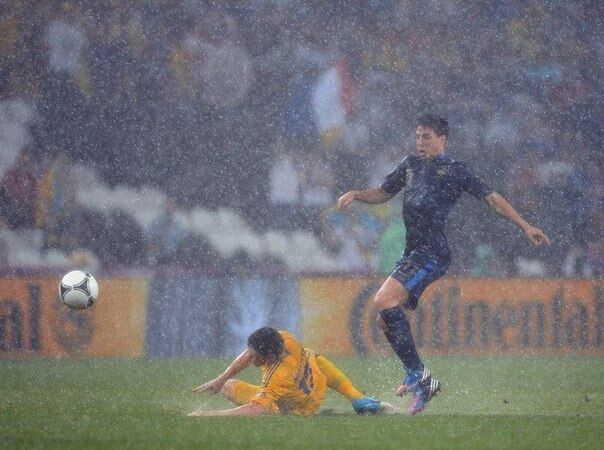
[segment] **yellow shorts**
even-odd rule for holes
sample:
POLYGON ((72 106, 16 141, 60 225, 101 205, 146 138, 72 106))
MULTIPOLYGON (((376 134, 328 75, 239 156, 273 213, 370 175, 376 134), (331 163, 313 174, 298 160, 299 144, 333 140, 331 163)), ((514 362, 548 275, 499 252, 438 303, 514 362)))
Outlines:
MULTIPOLYGON (((260 392, 261 388, 260 386, 251 384, 240 380, 236 380, 233 388, 234 402, 239 405, 250 403, 253 398, 260 392)), ((319 409, 323 402, 325 394, 324 389, 323 390, 322 395, 313 396, 306 401, 303 406, 299 406, 295 409, 283 409, 283 407, 279 408, 279 412, 282 414, 286 414, 306 416, 313 415, 319 409)))
POLYGON ((260 386, 255 385, 242 381, 238 380, 234 380, 235 382, 234 388, 233 390, 235 403, 239 405, 250 403, 253 397, 257 395, 261 388, 260 386))

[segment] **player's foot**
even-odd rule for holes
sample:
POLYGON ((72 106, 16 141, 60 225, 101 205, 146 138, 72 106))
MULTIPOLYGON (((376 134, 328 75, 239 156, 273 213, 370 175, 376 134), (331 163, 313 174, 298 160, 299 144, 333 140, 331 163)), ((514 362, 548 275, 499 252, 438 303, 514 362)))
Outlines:
POLYGON ((431 376, 428 371, 428 376, 422 379, 418 384, 414 391, 414 395, 410 406, 407 412, 411 415, 414 415, 424 410, 427 406, 429 401, 436 395, 437 395, 441 388, 440 382, 431 376))
POLYGON ((364 397, 359 399, 351 401, 353 408, 357 414, 361 415, 365 414, 384 415, 398 414, 399 412, 394 406, 386 402, 383 402, 371 397, 364 397))
POLYGON ((408 371, 402 383, 398 388, 396 392, 396 396, 405 396, 409 392, 414 392, 419 383, 427 371, 427 376, 431 375, 430 374, 429 370, 425 369, 409 372, 408 371))

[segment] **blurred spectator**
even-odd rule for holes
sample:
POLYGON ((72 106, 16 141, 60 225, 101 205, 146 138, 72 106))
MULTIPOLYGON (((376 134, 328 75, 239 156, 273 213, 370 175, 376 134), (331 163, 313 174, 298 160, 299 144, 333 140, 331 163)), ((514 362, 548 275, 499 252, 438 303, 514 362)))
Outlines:
POLYGON ((585 276, 592 277, 604 277, 604 215, 601 208, 602 204, 602 197, 595 199, 596 206, 596 210, 592 212, 589 223, 585 256, 586 261, 585 266, 585 276))
POLYGON ((20 55, 17 48, 19 39, 19 18, 16 13, 17 9, 13 1, 0 2, 0 99, 7 98, 13 93, 14 84, 17 82, 16 75, 17 61, 20 55))
POLYGON ((247 252, 243 250, 237 250, 230 258, 228 263, 229 273, 236 278, 239 277, 244 278, 248 277, 253 274, 256 268, 254 259, 247 252))
MULTIPOLYGON (((403 158, 407 154, 398 145, 392 144, 388 144, 382 149, 376 149, 374 152, 369 163, 366 168, 366 172, 365 176, 368 180, 368 186, 380 186, 386 177, 396 166, 403 158)), ((355 183, 351 186, 361 186, 361 183, 355 183)))
POLYGON ((470 275, 474 277, 489 277, 500 276, 504 273, 502 268, 500 266, 497 253, 489 244, 480 244, 475 247, 473 260, 471 261, 470 275))
POLYGON ((543 161, 538 168, 537 173, 540 184, 540 197, 549 198, 549 202, 541 204, 541 208, 546 219, 543 224, 549 230, 552 240, 547 250, 550 255, 550 271, 554 273, 564 272, 561 266, 563 262, 561 257, 556 258, 555 255, 565 255, 572 248, 584 247, 586 234, 587 210, 581 181, 581 177, 573 163, 570 149, 565 149, 560 156, 555 155, 543 161))
POLYGON ((296 150, 290 146, 284 145, 282 141, 277 141, 274 145, 274 153, 269 173, 269 187, 270 212, 267 222, 270 228, 289 230, 297 228, 300 223, 300 178, 301 176, 297 159, 296 150))
POLYGON ((107 240, 102 243, 104 250, 104 259, 102 263, 117 266, 132 267, 144 263, 147 259, 144 233, 135 220, 126 211, 118 210, 109 215, 106 225, 107 240))
POLYGON ((316 77, 316 71, 313 66, 301 68, 300 72, 294 75, 290 83, 287 101, 283 107, 283 130, 285 136, 298 144, 305 149, 309 147, 314 148, 318 142, 318 132, 313 117, 311 98, 313 85, 316 77))
POLYGON ((84 30, 80 25, 79 4, 71 2, 61 2, 59 10, 53 11, 53 18, 47 26, 45 32, 45 42, 47 50, 47 71, 43 89, 43 96, 39 105, 39 109, 44 123, 44 128, 50 151, 55 152, 64 151, 71 152, 78 148, 78 144, 83 135, 83 125, 82 118, 84 114, 85 102, 84 98, 78 87, 78 77, 82 75, 82 55, 87 43, 87 39, 84 30))
POLYGON ((70 265, 75 271, 75 269, 94 274, 99 272, 100 268, 100 262, 96 256, 89 250, 83 248, 79 248, 72 252, 69 256, 70 265))
POLYGON ((600 278, 604 277, 604 237, 600 237, 599 239, 592 241, 588 243, 587 252, 586 276, 591 277, 595 277, 600 278))
POLYGON ((346 117, 346 121, 342 129, 342 137, 336 145, 334 149, 334 170, 337 183, 335 187, 337 193, 342 194, 349 186, 360 185, 366 185, 367 180, 362 178, 370 158, 369 140, 370 136, 369 128, 365 125, 364 121, 360 116, 358 110, 351 110, 346 117))
POLYGON ((342 136, 347 114, 351 111, 355 92, 354 82, 349 67, 348 61, 344 58, 340 58, 332 63, 318 78, 313 88, 312 99, 313 117, 322 141, 327 149, 331 149, 342 136))
POLYGON ((273 2, 265 2, 257 11, 250 14, 244 14, 240 21, 240 44, 244 44, 251 56, 255 74, 254 81, 250 90, 250 102, 254 112, 250 114, 250 121, 260 133, 264 130, 272 135, 276 133, 283 118, 284 110, 288 95, 288 87, 296 69, 294 64, 282 64, 286 60, 291 61, 290 44, 287 39, 288 30, 284 22, 286 17, 283 5, 278 5, 273 2))
POLYGON ((101 171, 108 176, 111 183, 125 179, 132 181, 132 165, 141 163, 142 156, 135 145, 130 145, 126 153, 123 148, 125 142, 132 143, 132 129, 133 121, 140 120, 140 114, 136 109, 136 102, 140 95, 130 91, 134 86, 138 87, 134 76, 135 64, 134 50, 128 38, 126 26, 117 10, 100 23, 89 24, 89 48, 87 61, 89 66, 91 91, 90 106, 92 112, 87 123, 88 154, 75 151, 85 162, 94 161, 101 167, 101 171))
POLYGON ((211 271, 209 272, 221 274, 227 270, 227 264, 213 248, 203 236, 197 233, 186 233, 179 242, 174 259, 174 263, 184 268, 211 271))
POLYGON ((523 212, 534 211, 538 203, 537 198, 540 186, 539 179, 537 172, 540 162, 539 153, 535 148, 528 147, 510 167, 506 177, 506 194, 511 198, 515 199, 515 205, 519 211, 523 212))
MULTIPOLYGON (((248 332, 266 324, 269 320, 272 306, 266 291, 266 285, 252 276, 257 269, 256 261, 245 251, 237 250, 229 260, 229 277, 226 287, 230 294, 228 298, 233 299, 225 313, 227 317, 227 325, 235 341, 240 343, 245 340, 248 332)), ((234 353, 238 350, 231 343, 230 351, 234 353)))
POLYGON ((108 247, 112 238, 109 228, 109 220, 106 215, 84 207, 85 206, 79 206, 75 219, 77 240, 73 254, 90 252, 93 256, 99 260, 99 265, 105 264, 108 259, 108 247))
POLYGON ((148 255, 150 263, 160 265, 172 264, 176 262, 177 251, 180 243, 183 237, 183 230, 179 222, 175 217, 175 205, 171 200, 166 199, 162 212, 155 219, 151 225, 149 230, 148 243, 148 255))
POLYGON ((8 248, 6 240, 5 232, 6 226, 4 222, 0 216, 0 269, 3 269, 9 266, 8 248))
POLYGON ((178 120, 176 126, 183 132, 182 147, 178 149, 181 166, 174 169, 184 173, 184 183, 176 184, 173 194, 180 195, 192 205, 199 201, 212 207, 222 204, 225 189, 234 189, 228 198, 236 203, 239 201, 239 187, 246 187, 248 177, 240 176, 241 183, 235 186, 225 177, 225 173, 240 172, 239 163, 247 157, 233 158, 233 152, 248 146, 246 153, 252 150, 250 143, 256 137, 245 132, 253 130, 249 123, 260 118, 254 117, 250 96, 250 91, 256 77, 250 55, 241 41, 238 24, 223 6, 217 4, 208 7, 201 18, 191 24, 173 52, 172 61, 182 93, 182 105, 175 108, 178 120), (205 171, 205 176, 201 181, 198 172, 205 171))
POLYGON ((516 270, 517 275, 523 278, 528 277, 537 277, 542 278, 547 275, 547 269, 543 261, 539 259, 535 258, 519 257, 515 258, 516 270))
POLYGON ((50 22, 47 27, 45 36, 48 47, 48 69, 51 77, 64 78, 69 81, 73 82, 77 76, 81 61, 82 51, 86 43, 86 37, 84 31, 78 23, 78 11, 74 10, 77 6, 69 2, 60 2, 60 10, 56 12, 55 19, 50 22))
POLYGON ((588 278, 592 276, 594 271, 590 264, 587 253, 586 248, 575 245, 570 248, 562 262, 562 272, 565 277, 576 278, 583 277, 588 278))
POLYGON ((484 139, 491 145, 501 146, 505 149, 514 148, 519 144, 519 133, 517 128, 510 119, 508 114, 495 113, 493 116, 491 116, 483 131, 484 139))
POLYGON ((184 46, 187 56, 189 75, 193 84, 198 87, 200 94, 200 100, 205 104, 220 107, 234 107, 241 103, 247 96, 254 78, 254 72, 248 52, 237 42, 238 36, 237 26, 234 20, 220 9, 216 8, 200 21, 194 32, 185 39, 184 46))
POLYGON ((335 178, 331 167, 325 155, 320 152, 309 152, 300 167, 300 173, 299 177, 301 186, 302 220, 305 225, 317 234, 320 234, 320 214, 323 209, 332 205, 334 198, 334 192, 335 178))
POLYGON ((77 192, 77 182, 70 159, 62 152, 56 156, 47 158, 40 181, 37 186, 36 209, 36 224, 38 228, 42 229, 44 234, 43 251, 53 248, 64 250, 71 250, 77 237, 75 230, 75 211, 77 192))
POLYGON ((265 255, 260 262, 259 267, 261 273, 270 275, 275 274, 282 274, 287 273, 287 266, 284 260, 278 256, 272 255, 265 255))
POLYGON ((380 220, 374 215, 370 209, 363 207, 349 214, 344 214, 333 209, 326 211, 323 217, 324 222, 323 237, 331 248, 338 265, 338 270, 345 272, 349 271, 356 272, 372 272, 377 268, 376 251, 380 234, 383 226, 380 220))
POLYGON ((0 186, 0 204, 2 216, 7 225, 14 229, 21 228, 29 228, 35 226, 35 209, 37 182, 37 167, 34 161, 34 155, 29 149, 25 149, 20 154, 10 169, 5 173, 0 186))

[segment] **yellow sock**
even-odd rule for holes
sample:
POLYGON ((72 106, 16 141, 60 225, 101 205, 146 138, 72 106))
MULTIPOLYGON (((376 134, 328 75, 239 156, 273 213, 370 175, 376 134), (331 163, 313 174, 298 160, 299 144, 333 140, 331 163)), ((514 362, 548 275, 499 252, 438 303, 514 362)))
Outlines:
POLYGON ((364 397, 364 394, 359 391, 356 388, 344 373, 333 363, 323 356, 319 356, 315 358, 322 373, 326 376, 328 387, 337 391, 351 401, 364 397))

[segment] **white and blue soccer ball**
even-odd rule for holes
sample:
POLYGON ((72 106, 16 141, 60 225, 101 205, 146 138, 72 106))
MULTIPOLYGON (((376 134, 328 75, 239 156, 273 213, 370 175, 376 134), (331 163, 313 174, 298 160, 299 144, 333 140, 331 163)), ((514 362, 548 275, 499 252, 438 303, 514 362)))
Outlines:
POLYGON ((99 289, 97 281, 91 274, 79 270, 75 270, 68 273, 62 278, 59 289, 60 297, 63 303, 72 309, 79 310, 85 309, 93 304, 98 297, 99 289))

